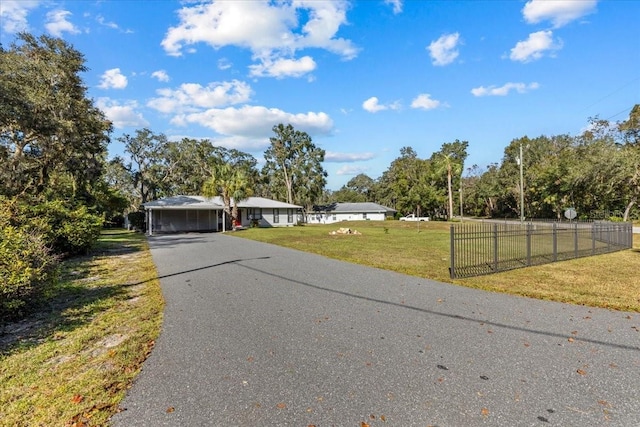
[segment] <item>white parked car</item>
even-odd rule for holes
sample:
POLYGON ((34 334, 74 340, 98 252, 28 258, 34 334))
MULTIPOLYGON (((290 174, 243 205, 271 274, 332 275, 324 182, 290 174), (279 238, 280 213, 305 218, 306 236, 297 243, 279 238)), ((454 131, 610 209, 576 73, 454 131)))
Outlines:
POLYGON ((403 217, 402 217, 398 220, 403 221, 429 221, 429 217, 418 217, 414 215, 416 214, 410 214, 403 217))

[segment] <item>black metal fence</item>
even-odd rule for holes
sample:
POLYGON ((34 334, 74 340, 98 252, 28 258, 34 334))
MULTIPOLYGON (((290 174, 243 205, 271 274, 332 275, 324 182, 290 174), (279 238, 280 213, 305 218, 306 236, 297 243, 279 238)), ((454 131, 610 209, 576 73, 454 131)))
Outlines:
POLYGON ((499 223, 469 223, 452 225, 450 231, 451 258, 450 271, 451 278, 457 278, 477 276, 524 267, 618 251, 631 248, 633 244, 633 230, 632 223, 620 222, 596 221, 563 223, 559 222, 499 223))

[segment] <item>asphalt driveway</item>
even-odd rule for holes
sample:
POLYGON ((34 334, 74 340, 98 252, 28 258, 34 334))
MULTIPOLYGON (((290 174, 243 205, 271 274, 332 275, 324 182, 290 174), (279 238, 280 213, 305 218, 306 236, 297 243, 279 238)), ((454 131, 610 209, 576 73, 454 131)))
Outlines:
POLYGON ((166 301, 164 324, 156 346, 112 422, 116 426, 365 426, 541 426, 640 426, 640 318, 638 314, 595 309, 479 291, 352 264, 218 233, 156 236, 149 239, 166 301))

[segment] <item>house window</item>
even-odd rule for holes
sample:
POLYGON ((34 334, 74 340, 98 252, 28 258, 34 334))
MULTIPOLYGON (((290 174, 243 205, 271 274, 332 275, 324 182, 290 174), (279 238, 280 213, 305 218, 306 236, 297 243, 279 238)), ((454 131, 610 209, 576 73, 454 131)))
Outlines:
POLYGON ((332 220, 335 221, 337 220, 337 216, 334 212, 332 215, 332 220))
POLYGON ((273 212, 273 222, 275 223, 279 223, 279 209, 274 209, 273 212))
POLYGON ((250 219, 257 220, 263 219, 262 218, 262 209, 260 208, 253 208, 248 210, 250 217, 250 219))
POLYGON ((292 223, 294 222, 293 217, 293 209, 287 209, 287 221, 288 223, 292 223))
POLYGON ((368 219, 367 218, 367 213, 366 212, 362 214, 364 220, 368 219))

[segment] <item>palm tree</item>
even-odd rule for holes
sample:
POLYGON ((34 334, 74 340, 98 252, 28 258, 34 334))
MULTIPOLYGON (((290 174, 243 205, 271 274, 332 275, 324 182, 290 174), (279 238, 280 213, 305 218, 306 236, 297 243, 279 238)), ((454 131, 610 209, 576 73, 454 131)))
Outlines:
POLYGON ((447 175, 448 195, 448 218, 450 221, 453 217, 453 202, 452 183, 452 179, 454 172, 456 175, 460 173, 460 165, 454 158, 453 153, 443 154, 442 152, 441 157, 443 164, 444 168, 446 168, 447 175))
POLYGON ((238 215, 238 204, 252 195, 253 191, 246 173, 242 169, 234 168, 230 163, 222 163, 214 166, 211 172, 211 176, 205 183, 203 187, 203 193, 205 197, 211 197, 220 196, 223 201, 224 210, 231 218, 232 226, 235 231, 238 215), (233 206, 230 205, 233 199, 233 206))

